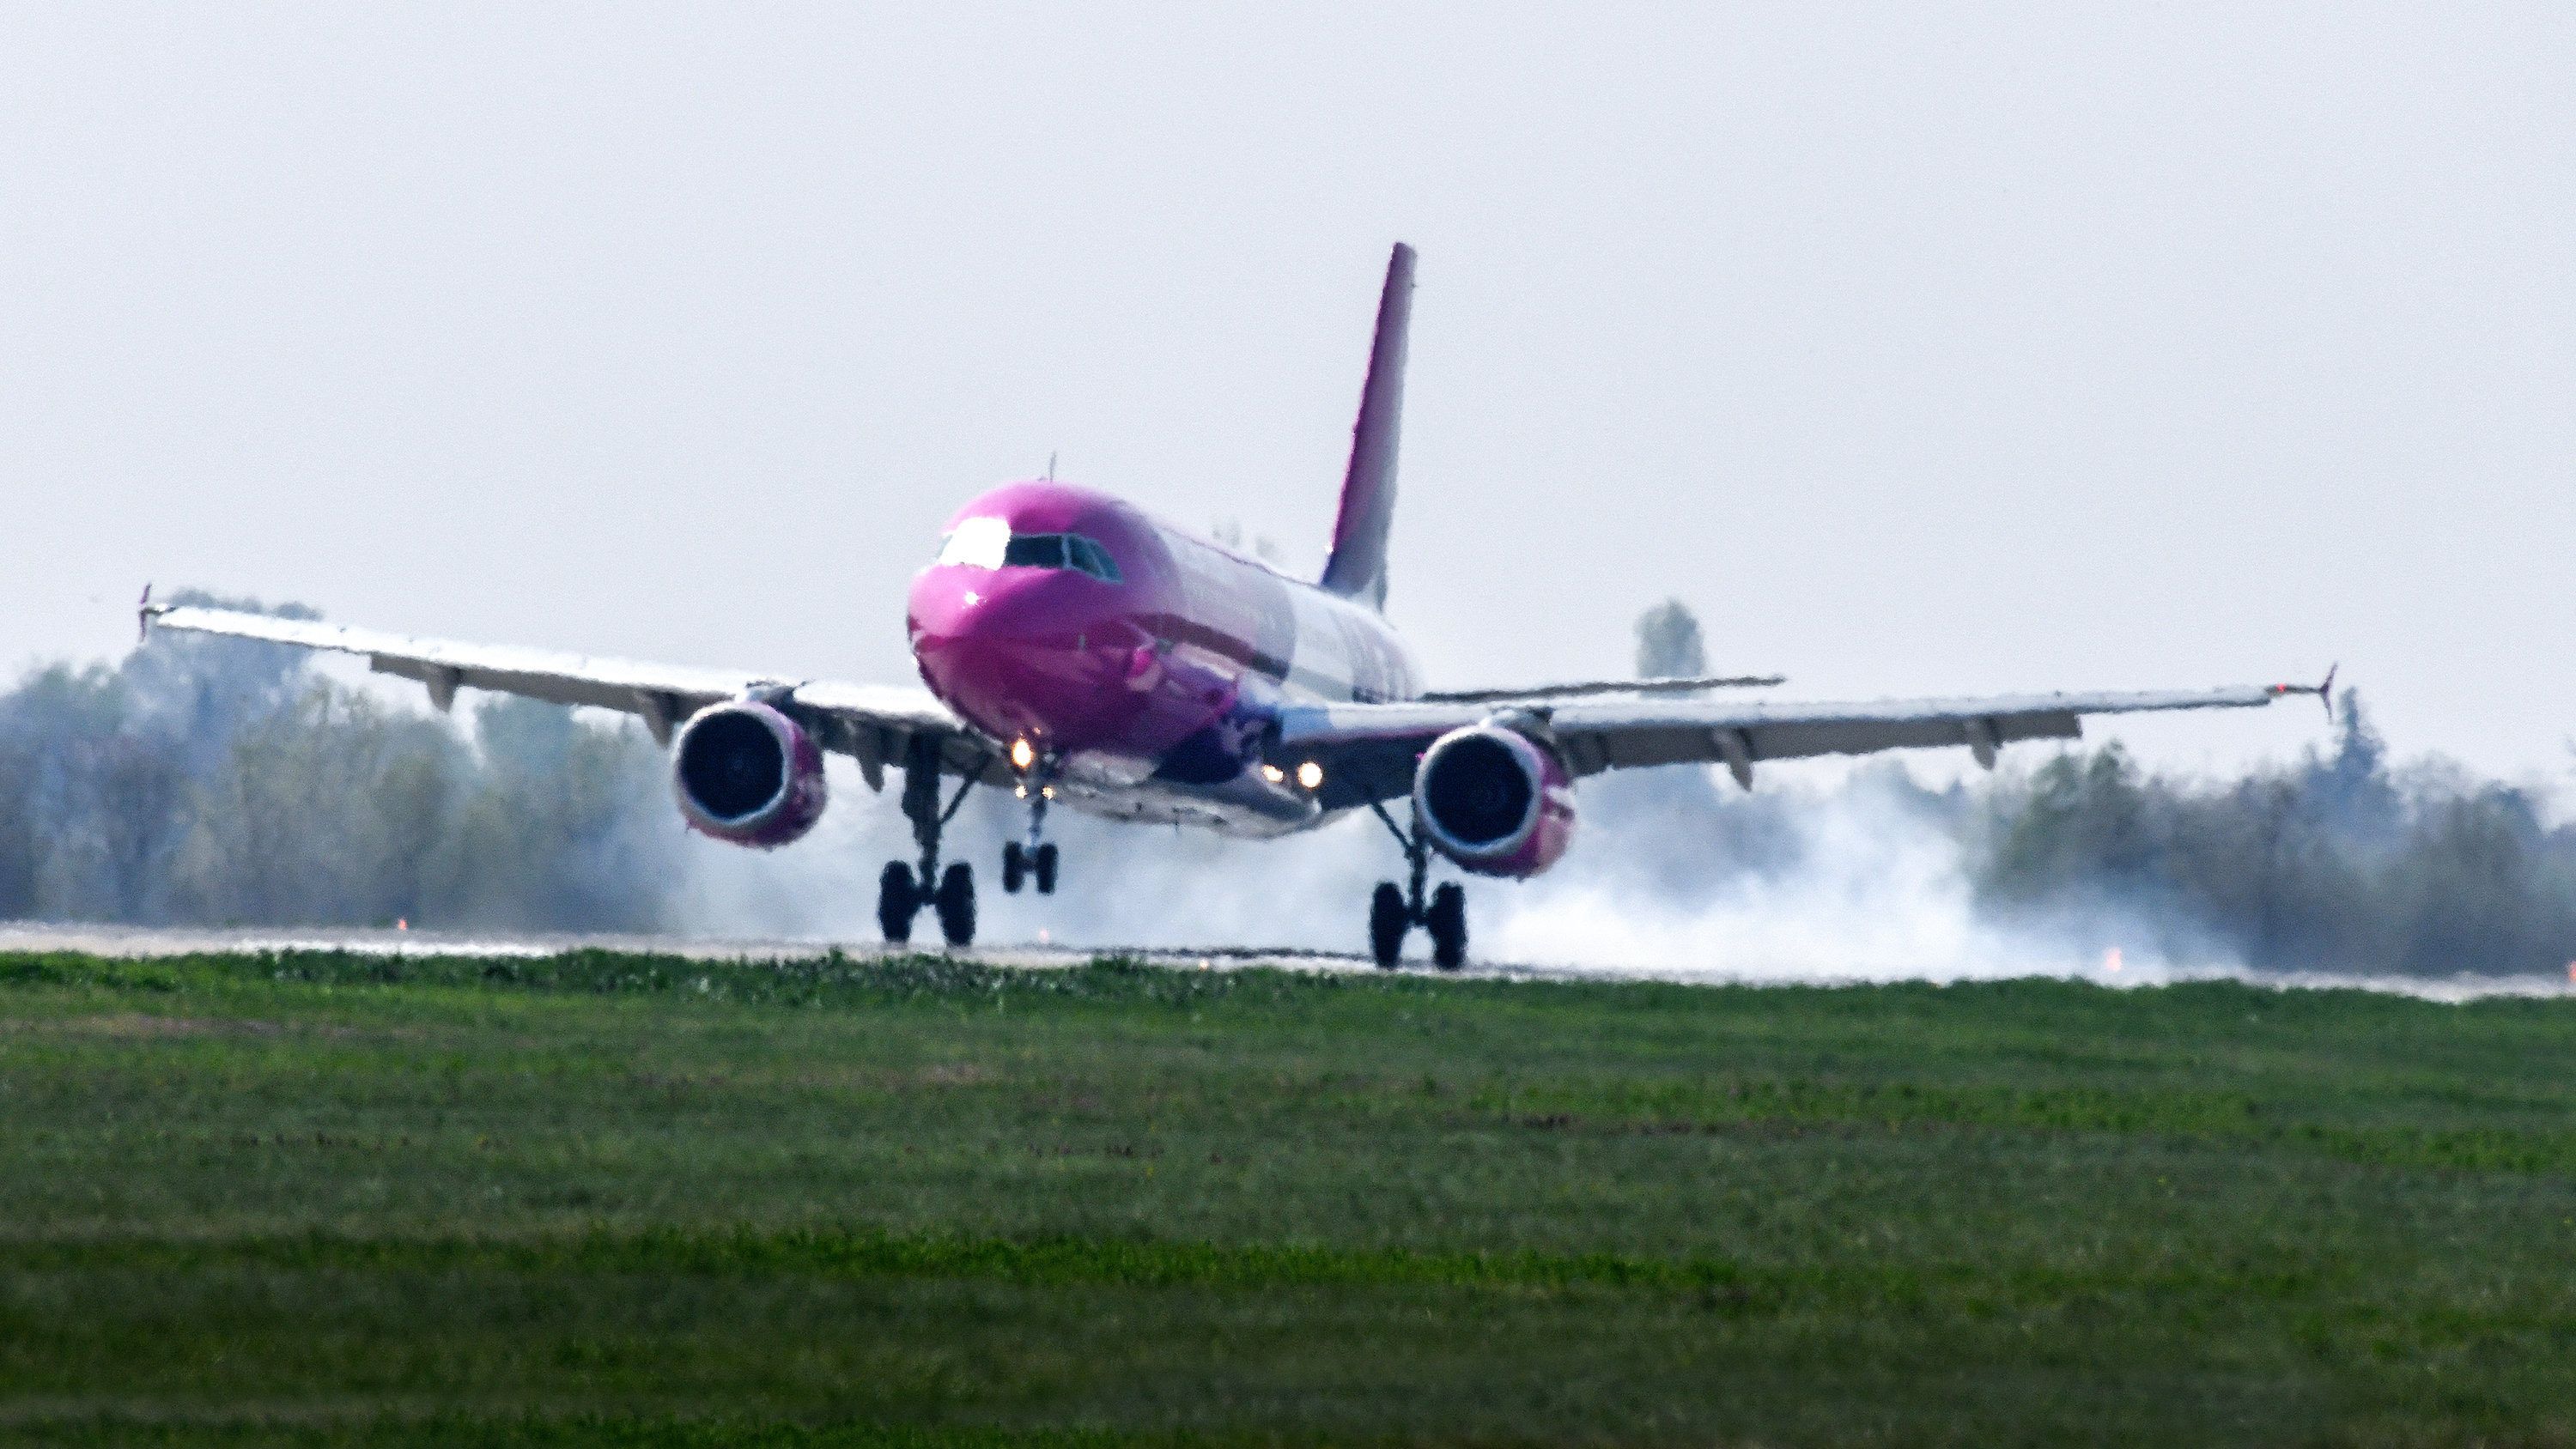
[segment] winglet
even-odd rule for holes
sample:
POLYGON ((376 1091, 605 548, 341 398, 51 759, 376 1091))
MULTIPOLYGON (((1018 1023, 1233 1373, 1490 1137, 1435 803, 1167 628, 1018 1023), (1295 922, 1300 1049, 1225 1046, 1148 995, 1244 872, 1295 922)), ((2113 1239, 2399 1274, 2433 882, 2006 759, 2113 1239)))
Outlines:
POLYGON ((147 581, 138 604, 138 646, 147 640, 152 620, 163 610, 154 606, 152 602, 152 585, 147 581))
POLYGON ((2275 696, 2294 695, 2314 695, 2320 699, 2330 726, 2334 721, 2333 698, 2332 693, 2340 662, 2330 667, 2324 679, 2316 685, 2299 685, 2279 684, 2271 687, 2271 693, 2275 696))

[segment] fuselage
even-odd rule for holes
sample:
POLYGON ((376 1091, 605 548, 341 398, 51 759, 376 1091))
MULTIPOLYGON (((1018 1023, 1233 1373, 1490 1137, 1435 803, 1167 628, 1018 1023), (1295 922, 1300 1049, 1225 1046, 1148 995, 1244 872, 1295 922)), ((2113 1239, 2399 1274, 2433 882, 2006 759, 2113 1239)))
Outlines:
POLYGON ((1092 491, 1048 480, 1003 485, 970 501, 952 518, 939 560, 914 578, 908 601, 908 636, 924 681, 953 711, 1007 749, 1026 744, 1034 778, 1067 804, 1115 818, 1191 822, 1243 834, 1270 835, 1314 825, 1325 816, 1294 774, 1297 762, 1264 760, 1262 737, 1283 704, 1404 700, 1420 692, 1414 660, 1381 615, 1092 491))

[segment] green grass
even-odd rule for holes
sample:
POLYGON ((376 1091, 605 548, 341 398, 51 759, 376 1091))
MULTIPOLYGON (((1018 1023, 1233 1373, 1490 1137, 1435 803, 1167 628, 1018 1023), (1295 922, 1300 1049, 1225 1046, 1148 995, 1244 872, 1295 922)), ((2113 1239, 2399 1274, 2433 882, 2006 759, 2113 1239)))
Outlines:
POLYGON ((509 962, 306 954, 123 962, 0 956, 0 1441, 42 1444, 269 1443, 948 1445, 1163 1443, 2576 1443, 2576 1001, 2426 1002, 2209 984, 2122 993, 2068 983, 1762 990, 1092 968, 1018 973, 933 959, 730 965, 596 954, 509 962))

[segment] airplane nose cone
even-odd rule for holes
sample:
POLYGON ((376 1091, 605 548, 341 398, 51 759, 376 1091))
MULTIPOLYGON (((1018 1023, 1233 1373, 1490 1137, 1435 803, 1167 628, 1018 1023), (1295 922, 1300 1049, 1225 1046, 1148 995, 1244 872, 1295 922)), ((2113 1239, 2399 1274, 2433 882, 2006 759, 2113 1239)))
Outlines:
POLYGON ((1039 573, 1020 577, 993 570, 936 568, 917 579, 910 601, 909 623, 915 657, 927 686, 968 720, 999 739, 1029 737, 1068 743, 1097 705, 1085 615, 1064 576, 1039 573))

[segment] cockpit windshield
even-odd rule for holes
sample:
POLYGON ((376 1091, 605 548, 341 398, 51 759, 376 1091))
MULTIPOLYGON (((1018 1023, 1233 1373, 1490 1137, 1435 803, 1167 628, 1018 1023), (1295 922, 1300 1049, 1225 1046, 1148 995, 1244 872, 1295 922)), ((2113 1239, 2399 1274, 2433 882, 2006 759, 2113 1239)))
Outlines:
POLYGON ((966 518, 947 536, 937 560, 938 564, 995 569, 1002 565, 1010 534, 1007 521, 997 518, 966 518))
POLYGON ((1066 536, 1059 534, 1013 535, 1007 542, 1003 556, 1003 566, 1010 567, 1064 568, 1066 564, 1066 536))
POLYGON ((947 538, 938 559, 939 564, 989 569, 1026 567, 1076 570, 1108 583, 1121 583, 1121 574, 1109 551, 1096 541, 1078 534, 1048 533, 1014 534, 1004 519, 979 517, 963 520, 947 538))

